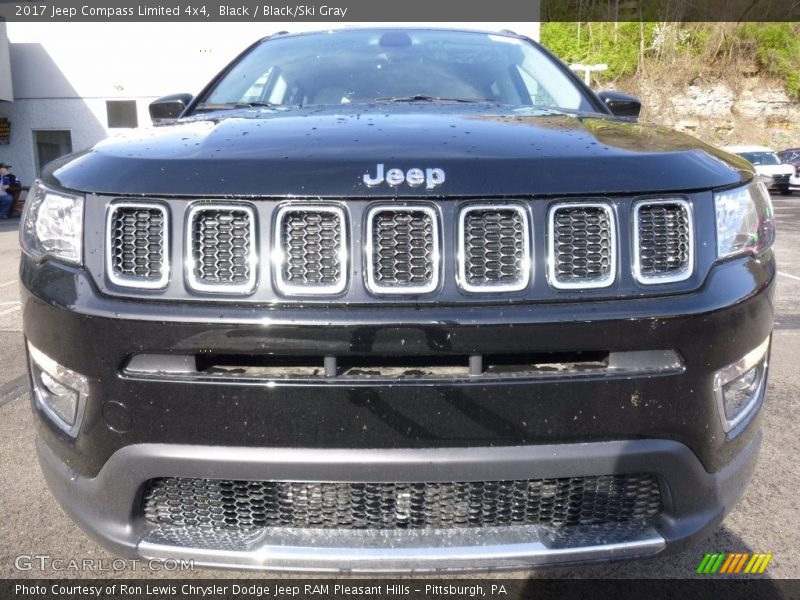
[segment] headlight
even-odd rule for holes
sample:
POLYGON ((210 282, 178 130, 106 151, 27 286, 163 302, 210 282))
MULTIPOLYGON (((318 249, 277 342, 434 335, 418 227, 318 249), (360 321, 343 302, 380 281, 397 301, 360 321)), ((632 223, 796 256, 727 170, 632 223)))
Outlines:
POLYGON ((20 231, 20 241, 23 251, 35 259, 40 260, 47 255, 69 263, 80 264, 82 259, 82 245, 83 197, 49 189, 37 181, 31 187, 25 204, 20 231))
POLYGON ((760 254, 772 245, 775 235, 772 207, 768 191, 762 182, 755 181, 743 187, 716 193, 715 198, 717 233, 717 257, 722 258, 742 253, 760 254))

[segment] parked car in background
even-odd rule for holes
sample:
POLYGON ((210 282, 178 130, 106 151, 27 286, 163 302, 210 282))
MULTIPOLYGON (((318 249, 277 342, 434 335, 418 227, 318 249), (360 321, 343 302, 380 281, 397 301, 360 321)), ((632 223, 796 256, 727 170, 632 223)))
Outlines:
POLYGON ((784 195, 790 194, 790 179, 796 176, 795 168, 788 164, 784 164, 777 154, 769 148, 761 146, 730 146, 723 149, 729 152, 736 154, 746 159, 754 165, 757 174, 768 188, 779 192, 784 195))
POLYGON ((794 175, 790 177, 790 188, 795 188, 800 189, 800 148, 791 148, 778 152, 778 156, 783 163, 793 166, 795 170, 794 175))

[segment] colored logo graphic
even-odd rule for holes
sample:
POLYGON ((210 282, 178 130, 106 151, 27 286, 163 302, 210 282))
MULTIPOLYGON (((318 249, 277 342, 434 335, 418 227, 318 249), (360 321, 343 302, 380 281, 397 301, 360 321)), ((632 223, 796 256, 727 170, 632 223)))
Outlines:
POLYGON ((699 574, 759 574, 764 573, 769 563, 773 557, 773 553, 726 553, 706 553, 696 571, 699 574))

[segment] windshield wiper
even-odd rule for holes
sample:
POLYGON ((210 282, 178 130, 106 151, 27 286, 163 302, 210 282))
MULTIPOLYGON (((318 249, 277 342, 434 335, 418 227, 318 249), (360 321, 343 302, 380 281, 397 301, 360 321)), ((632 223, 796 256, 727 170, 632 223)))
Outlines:
POLYGON ((373 102, 380 103, 410 103, 417 102, 468 103, 496 103, 497 101, 491 98, 478 98, 474 99, 470 98, 442 97, 420 94, 416 95, 399 97, 388 97, 376 98, 373 102))
POLYGON ((207 112, 221 110, 229 110, 255 108, 261 108, 265 107, 270 108, 281 106, 267 102, 251 102, 247 103, 239 102, 233 102, 229 103, 201 103, 196 107, 195 111, 207 112))

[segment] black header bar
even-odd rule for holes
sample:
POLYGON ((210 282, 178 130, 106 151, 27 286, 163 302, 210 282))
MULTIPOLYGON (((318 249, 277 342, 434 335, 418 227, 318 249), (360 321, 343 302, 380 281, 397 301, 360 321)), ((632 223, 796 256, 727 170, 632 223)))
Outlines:
POLYGON ((519 599, 578 600, 611 598, 615 600, 670 599, 748 600, 796 598, 800 588, 797 580, 773 580, 762 578, 736 580, 711 577, 691 580, 571 579, 510 579, 498 575, 494 577, 478 577, 470 579, 446 578, 400 578, 386 579, 377 577, 300 579, 291 578, 275 579, 60 579, 0 580, 0 596, 5 600, 155 600, 313 600, 515 600, 519 599))
POLYGON ((715 21, 800 21, 800 2, 794 0, 605 0, 231 0, 0 0, 0 20, 34 22, 331 22, 447 22, 648 21, 692 22, 715 21))

